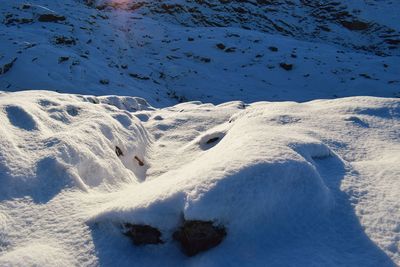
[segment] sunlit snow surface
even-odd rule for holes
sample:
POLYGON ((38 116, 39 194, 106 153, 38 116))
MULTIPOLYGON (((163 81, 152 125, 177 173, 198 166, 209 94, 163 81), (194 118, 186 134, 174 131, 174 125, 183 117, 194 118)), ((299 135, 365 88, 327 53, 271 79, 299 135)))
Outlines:
POLYGON ((42 91, 0 93, 0 266, 7 266, 186 266, 311 266, 392 266, 400 263, 399 244, 399 214, 400 100, 366 97, 347 98, 335 100, 318 100, 301 104, 293 102, 259 102, 248 105, 238 102, 215 105, 192 102, 155 110, 141 98, 100 97, 60 94, 42 91), (226 226, 228 235, 220 246, 191 258, 184 256, 170 236, 183 219, 213 220, 226 226), (164 245, 136 247, 121 232, 121 223, 147 223, 161 230, 164 245), (115 152, 116 145, 124 153, 119 158, 115 152), (217 137, 218 141, 207 144, 209 140, 217 137), (141 167, 135 156, 145 163, 141 167))
MULTIPOLYGON (((99 10, 74 0, 43 0, 29 1, 16 0, 0 2, 0 89, 9 92, 0 92, 0 266, 386 266, 400 265, 400 99, 400 72, 399 43, 391 48, 385 42, 375 48, 383 54, 355 48, 354 44, 369 46, 384 38, 398 38, 399 3, 395 1, 340 1, 362 20, 373 21, 374 28, 365 35, 345 29, 335 22, 328 24, 331 32, 318 32, 319 23, 301 8, 293 9, 290 1, 266 1, 282 5, 270 10, 267 18, 285 28, 304 30, 304 35, 283 36, 275 30, 264 32, 254 14, 245 26, 229 20, 230 12, 220 13, 207 6, 210 1, 169 0, 168 5, 182 4, 185 8, 198 8, 205 19, 225 20, 227 28, 189 22, 188 12, 156 13, 165 2, 155 2, 153 7, 133 10, 107 8, 99 10), (191 258, 185 257, 171 235, 185 220, 211 220, 226 227, 228 236, 219 246, 191 258), (122 232, 123 223, 148 224, 161 230, 164 245, 137 247, 122 232), (38 22, 38 16, 47 13, 65 16, 65 21, 54 23, 38 22), (387 26, 393 28, 392 34, 383 36, 379 32, 387 26), (292 70, 282 69, 280 63, 293 64, 292 70), (290 102, 256 102, 261 101, 314 101, 302 103, 290 102), (66 38, 70 43, 57 43, 57 37, 66 38), (22 90, 48 90, 69 93, 63 94, 47 91, 26 91, 22 90), (201 100, 177 105, 179 101, 201 100), (295 17, 304 22, 297 26, 295 17)), ((251 0, 227 3, 228 10, 242 4, 256 14, 263 13, 251 0)), ((131 5, 133 0, 112 0, 131 5)), ((100 0, 96 4, 111 2, 100 0)))

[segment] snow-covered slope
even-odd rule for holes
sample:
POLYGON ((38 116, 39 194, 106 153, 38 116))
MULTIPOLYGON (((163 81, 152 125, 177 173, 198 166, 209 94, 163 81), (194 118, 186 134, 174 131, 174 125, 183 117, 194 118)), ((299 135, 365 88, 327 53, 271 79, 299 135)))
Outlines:
POLYGON ((148 16, 191 27, 197 27, 197 25, 222 27, 231 26, 289 36, 299 39, 313 41, 318 40, 379 54, 394 54, 399 55, 400 33, 399 25, 393 22, 400 20, 400 16, 397 11, 400 7, 398 2, 389 0, 378 1, 352 0, 341 1, 325 0, 297 0, 293 1, 277 0, 272 1, 264 0, 200 0, 139 1, 127 0, 85 0, 88 5, 103 9, 110 7, 120 9, 127 9, 148 16))
POLYGON ((400 2, 389 0, 297 0, 293 1, 279 0, 164 0, 17 0, 0 2, 0 266, 319 266, 400 266, 400 31, 400 2), (217 226, 223 234, 216 247, 190 258, 181 253, 176 234, 187 222, 200 222, 217 226), (144 226, 157 233, 157 245, 135 246, 129 236, 134 226, 144 226))
MULTIPOLYGON (((116 10, 110 7, 99 10, 89 6, 82 1, 37 0, 28 5, 25 0, 3 1, 0 7, 1 24, 0 33, 0 89, 9 91, 32 90, 52 90, 62 92, 99 95, 112 94, 144 97, 154 106, 161 107, 188 100, 198 100, 217 104, 234 100, 249 102, 261 100, 279 101, 283 100, 306 101, 314 99, 362 95, 396 97, 400 94, 400 64, 397 23, 399 4, 394 1, 381 1, 377 4, 360 1, 349 1, 346 11, 358 8, 363 10, 357 19, 371 21, 371 29, 360 31, 351 31, 338 22, 311 16, 317 11, 316 1, 311 1, 307 4, 290 4, 291 1, 268 1, 258 4, 247 2, 216 3, 181 1, 168 3, 153 1, 145 2, 137 11, 120 4, 116 10), (205 20, 226 19, 226 24, 199 23, 205 20), (269 27, 294 31, 285 36, 269 27), (332 31, 315 30, 326 22, 332 31), (160 14, 154 10, 164 9, 164 5, 174 7, 160 14), (190 11, 192 6, 202 14, 194 17, 190 11), (52 22, 41 17, 49 14, 55 17, 52 22), (236 23, 244 15, 249 22, 236 23), (393 34, 383 33, 388 28, 394 28, 393 34), (242 8, 255 14, 241 13, 242 8), (267 18, 260 18, 257 14, 266 14, 267 18), (362 49, 374 45, 375 49, 362 49), (182 9, 177 9, 178 4, 183 5, 182 9), (389 37, 393 44, 386 43, 389 37), (388 14, 384 18, 378 14, 388 14), (280 25, 274 27, 272 22, 280 25)), ((319 7, 335 14, 344 6, 329 4, 319 7)), ((111 1, 114 6, 118 3, 131 1, 111 1)))
POLYGON ((387 98, 358 97, 333 100, 317 100, 300 104, 293 102, 259 102, 248 105, 236 101, 218 105, 190 102, 163 109, 153 109, 143 99, 133 98, 67 95, 41 91, 0 94, 0 199, 0 266, 7 266, 161 266, 311 266, 393 266, 400 263, 399 234, 400 221, 399 210, 400 100, 387 98), (177 243, 172 240, 172 233, 184 219, 211 220, 226 226, 227 236, 218 247, 189 259, 180 253, 177 243), (123 223, 149 224, 160 229, 165 244, 137 247, 121 232, 123 223))

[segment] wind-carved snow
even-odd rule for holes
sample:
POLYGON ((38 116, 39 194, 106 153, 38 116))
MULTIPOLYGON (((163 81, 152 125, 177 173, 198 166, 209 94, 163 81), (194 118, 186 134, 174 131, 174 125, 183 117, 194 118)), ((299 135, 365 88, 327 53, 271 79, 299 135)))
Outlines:
POLYGON ((119 146, 125 151, 126 157, 134 155, 143 158, 150 139, 139 120, 126 110, 121 110, 112 105, 138 110, 149 108, 145 101, 139 98, 137 103, 134 98, 122 98, 116 102, 114 97, 104 97, 98 98, 81 96, 59 95, 54 93, 41 91, 34 94, 20 93, 2 95, 0 102, 2 109, 1 118, 2 124, 0 142, 3 148, 0 152, 0 169, 2 173, 2 186, 0 190, 3 199, 28 195, 36 201, 47 201, 66 187, 76 187, 85 191, 97 187, 109 190, 124 182, 138 182, 139 169, 137 163, 122 156, 120 160, 115 160, 115 147, 119 146), (92 103, 93 98, 98 101, 92 103))
POLYGON ((0 265, 79 266, 161 266, 205 266, 324 265, 392 266, 400 263, 399 244, 400 217, 397 211, 399 194, 398 168, 400 125, 400 103, 399 99, 359 97, 336 100, 318 100, 301 104, 293 102, 259 102, 246 105, 241 102, 233 102, 217 105, 190 102, 163 109, 154 109, 142 99, 112 96, 104 97, 59 94, 41 91, 0 93, 0 265), (226 227, 227 237, 219 246, 189 259, 182 255, 171 236, 184 220, 211 220, 226 227), (148 224, 161 230, 164 245, 136 247, 122 232, 123 223, 148 224))

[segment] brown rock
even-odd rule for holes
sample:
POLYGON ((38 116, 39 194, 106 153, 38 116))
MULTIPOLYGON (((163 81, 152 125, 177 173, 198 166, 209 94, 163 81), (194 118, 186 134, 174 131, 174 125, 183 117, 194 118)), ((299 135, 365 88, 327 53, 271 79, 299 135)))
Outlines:
POLYGON ((161 239, 161 233, 158 229, 148 225, 132 224, 128 223, 124 225, 126 231, 124 234, 130 237, 135 245, 159 244, 162 244, 163 242, 161 239))
POLYGON ((220 244, 223 240, 226 235, 226 231, 224 227, 220 226, 214 226, 212 221, 204 221, 192 220, 190 221, 185 221, 183 226, 174 233, 173 236, 174 239, 180 242, 182 250, 187 256, 194 256, 200 252, 208 250, 220 244))

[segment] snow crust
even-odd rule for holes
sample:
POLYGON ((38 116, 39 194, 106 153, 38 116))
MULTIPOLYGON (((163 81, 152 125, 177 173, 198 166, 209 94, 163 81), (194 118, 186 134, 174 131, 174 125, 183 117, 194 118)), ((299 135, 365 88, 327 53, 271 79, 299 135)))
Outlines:
POLYGON ((0 94, 0 266, 133 266, 178 266, 290 266, 339 266, 392 266, 400 264, 399 239, 400 218, 398 211, 400 142, 400 100, 387 98, 356 97, 333 100, 317 100, 305 103, 287 102, 261 102, 246 104, 237 101, 217 105, 189 102, 162 109, 155 109, 139 98, 111 96, 101 97, 53 93, 46 91, 26 91, 0 94), (192 258, 185 258, 170 235, 184 219, 212 220, 227 227, 227 237, 220 246, 192 258), (160 229, 165 245, 136 247, 122 233, 122 223, 149 224, 160 229), (116 153, 116 145, 123 154, 116 153))

